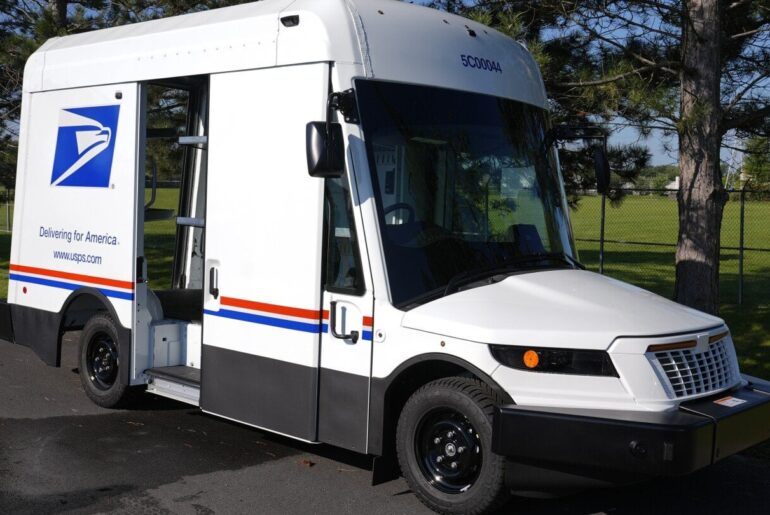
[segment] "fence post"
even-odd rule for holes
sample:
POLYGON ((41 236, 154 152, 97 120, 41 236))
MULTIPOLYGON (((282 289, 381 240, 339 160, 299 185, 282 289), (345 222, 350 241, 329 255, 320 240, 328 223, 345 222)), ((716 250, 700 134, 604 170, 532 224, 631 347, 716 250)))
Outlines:
POLYGON ((601 211, 600 230, 600 238, 599 261, 599 273, 603 275, 604 259, 604 250, 605 228, 605 224, 606 194, 603 193, 602 196, 601 211))
POLYGON ((745 191, 745 185, 741 188, 740 199, 739 235, 738 280, 738 305, 742 304, 744 277, 744 245, 745 223, 745 199, 746 189, 745 191))

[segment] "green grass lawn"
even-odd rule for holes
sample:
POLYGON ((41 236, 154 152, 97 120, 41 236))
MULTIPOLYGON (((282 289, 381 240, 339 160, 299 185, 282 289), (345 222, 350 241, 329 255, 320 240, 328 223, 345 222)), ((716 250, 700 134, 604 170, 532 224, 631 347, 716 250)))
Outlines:
MULTIPOLYGON (((156 290, 167 289, 171 287, 171 281, 176 232, 175 217, 167 220, 145 222, 145 255, 148 266, 148 282, 151 288, 156 290)), ((152 208, 177 210, 179 199, 179 189, 158 189, 155 202, 152 208)), ((146 201, 149 201, 150 195, 149 190, 146 194, 146 201)))

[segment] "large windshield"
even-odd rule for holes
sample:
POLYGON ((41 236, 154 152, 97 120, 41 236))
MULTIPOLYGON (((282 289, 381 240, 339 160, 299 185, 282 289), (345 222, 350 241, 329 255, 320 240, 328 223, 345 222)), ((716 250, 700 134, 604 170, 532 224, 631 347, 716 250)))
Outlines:
POLYGON ((457 277, 479 270, 512 270, 554 265, 555 260, 527 259, 527 256, 575 256, 572 243, 561 183, 551 149, 544 150, 546 116, 543 110, 526 104, 496 97, 444 89, 368 80, 356 80, 358 104, 369 156, 379 216, 392 300, 396 306, 405 307, 442 294, 457 277))

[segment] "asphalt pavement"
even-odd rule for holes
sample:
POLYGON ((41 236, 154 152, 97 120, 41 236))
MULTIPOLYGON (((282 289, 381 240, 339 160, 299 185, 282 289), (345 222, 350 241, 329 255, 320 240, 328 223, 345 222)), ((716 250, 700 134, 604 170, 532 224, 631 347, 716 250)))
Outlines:
MULTIPOLYGON (((370 459, 324 445, 306 444, 206 415, 188 406, 149 395, 139 406, 129 410, 106 410, 93 405, 83 393, 76 369, 76 332, 67 336, 61 369, 46 367, 29 349, 0 341, 0 514, 75 513, 79 514, 110 513, 209 514, 213 513, 318 514, 429 514, 401 479, 371 487, 370 459)), ((770 514, 770 462, 738 454, 691 476, 658 480, 630 487, 589 491, 561 499, 545 500, 514 498, 502 513, 577 515, 597 514, 697 514, 726 513, 770 514)))

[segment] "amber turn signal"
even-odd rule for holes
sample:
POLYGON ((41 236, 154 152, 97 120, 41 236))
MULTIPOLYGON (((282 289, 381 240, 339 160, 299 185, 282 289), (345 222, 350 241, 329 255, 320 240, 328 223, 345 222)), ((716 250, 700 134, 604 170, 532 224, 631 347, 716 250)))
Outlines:
POLYGON ((724 331, 709 338, 709 343, 715 343, 720 341, 726 337, 729 333, 728 331, 724 331))
POLYGON ((536 351, 532 350, 528 350, 523 354, 523 359, 524 365, 528 368, 533 369, 537 367, 540 361, 539 355, 536 351))
POLYGON ((657 352, 677 350, 692 348, 697 347, 697 341, 693 340, 689 340, 685 341, 677 342, 672 343, 651 345, 648 347, 647 352, 657 352))

